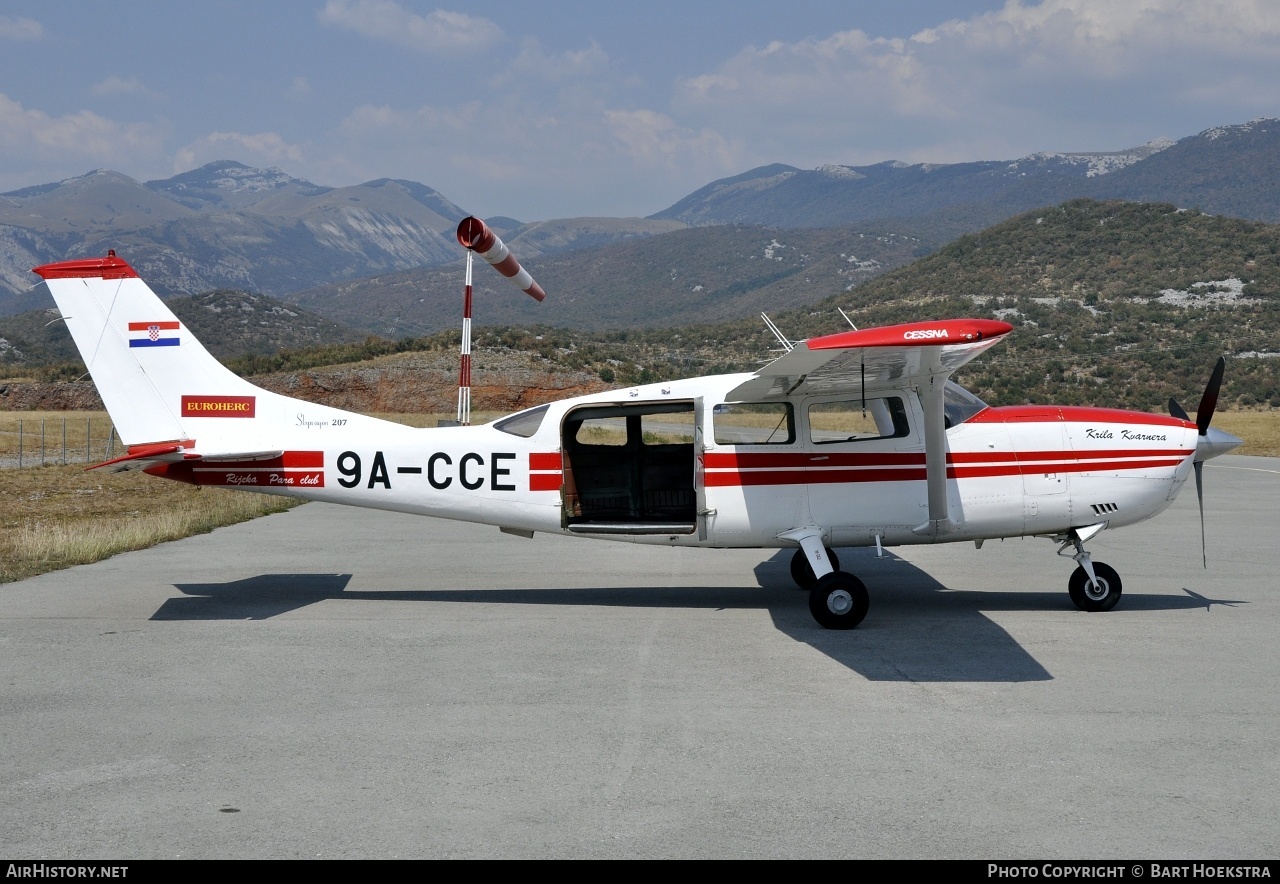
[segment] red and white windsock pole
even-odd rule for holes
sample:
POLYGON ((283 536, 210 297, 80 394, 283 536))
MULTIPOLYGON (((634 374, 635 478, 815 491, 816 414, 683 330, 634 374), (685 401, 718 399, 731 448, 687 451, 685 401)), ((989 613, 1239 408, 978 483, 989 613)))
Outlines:
POLYGON ((522 290, 541 303, 546 293, 521 266, 501 239, 480 219, 470 216, 461 221, 456 232, 458 241, 467 251, 457 420, 460 425, 469 425, 471 402, 471 354, 472 280, 473 253, 478 253, 504 276, 510 279, 522 290))

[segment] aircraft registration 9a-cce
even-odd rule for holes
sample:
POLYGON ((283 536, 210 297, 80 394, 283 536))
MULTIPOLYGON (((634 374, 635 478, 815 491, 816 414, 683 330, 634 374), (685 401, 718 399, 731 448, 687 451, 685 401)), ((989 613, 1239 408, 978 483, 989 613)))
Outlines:
POLYGON ((1099 408, 1043 406, 990 407, 949 379, 956 370, 1003 339, 1013 326, 992 319, 953 319, 846 331, 786 345, 785 353, 756 371, 643 385, 540 405, 483 425, 420 429, 278 395, 250 384, 216 361, 122 258, 105 256, 35 267, 59 308, 128 453, 94 469, 141 471, 168 479, 485 524, 528 538, 539 532, 680 547, 795 548, 790 570, 821 627, 848 630, 864 620, 869 594, 859 578, 840 569, 834 548, 908 545, 1032 536, 1048 537, 1078 565, 1067 582, 1071 601, 1086 612, 1112 609, 1122 594, 1117 571, 1092 559, 1084 544, 1100 532, 1149 519, 1169 507, 1193 471, 1200 491, 1201 463, 1235 448, 1242 440, 1209 426, 1224 369, 1219 359, 1194 422, 1171 399, 1169 415, 1099 408))

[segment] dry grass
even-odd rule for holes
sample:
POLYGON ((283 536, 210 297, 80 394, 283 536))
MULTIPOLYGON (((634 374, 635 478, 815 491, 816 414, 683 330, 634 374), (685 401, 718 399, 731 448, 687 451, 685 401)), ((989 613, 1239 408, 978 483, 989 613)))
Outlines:
MULTIPOLYGON (((105 460, 113 425, 106 412, 62 411, 52 412, 23 411, 19 412, 0 412, 0 462, 7 466, 18 458, 20 449, 24 465, 40 464, 43 437, 44 464, 63 463, 65 438, 66 462, 83 464, 105 460), (86 439, 90 445, 86 457, 86 439)), ((119 455, 121 448, 118 437, 115 441, 115 452, 119 455)))
POLYGON ((144 548, 290 508, 300 502, 292 499, 213 488, 204 489, 134 473, 110 474, 84 472, 83 466, 56 466, 0 470, 0 568, 0 584, 75 565, 98 561, 121 552, 144 548))

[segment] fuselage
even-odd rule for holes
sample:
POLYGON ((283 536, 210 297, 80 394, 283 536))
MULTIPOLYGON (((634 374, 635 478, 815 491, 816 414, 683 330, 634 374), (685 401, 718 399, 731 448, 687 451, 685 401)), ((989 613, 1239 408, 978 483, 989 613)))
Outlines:
POLYGON ((819 526, 831 546, 895 545, 1061 533, 1101 523, 1114 528, 1150 518, 1169 506, 1191 472, 1197 441, 1196 425, 1180 418, 1124 410, 1047 406, 987 407, 976 401, 950 412, 946 434, 949 531, 940 535, 919 530, 929 516, 921 396, 911 387, 861 401, 832 393, 750 406, 723 403, 726 394, 752 375, 725 375, 630 388, 557 402, 485 425, 417 429, 316 406, 280 420, 270 440, 235 440, 236 418, 210 415, 211 436, 222 450, 273 450, 254 460, 158 464, 147 471, 171 479, 490 524, 519 533, 563 533, 637 542, 716 547, 779 547, 779 534, 803 525, 819 526))

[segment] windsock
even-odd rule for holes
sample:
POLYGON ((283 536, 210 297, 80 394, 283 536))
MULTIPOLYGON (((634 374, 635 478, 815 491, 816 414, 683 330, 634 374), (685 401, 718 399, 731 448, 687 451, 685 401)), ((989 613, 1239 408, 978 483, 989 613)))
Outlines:
POLYGON ((522 290, 540 302, 546 297, 545 292, 521 266, 501 239, 480 219, 469 216, 461 221, 457 229, 457 239, 462 246, 477 253, 500 272, 504 276, 510 279, 522 290))

